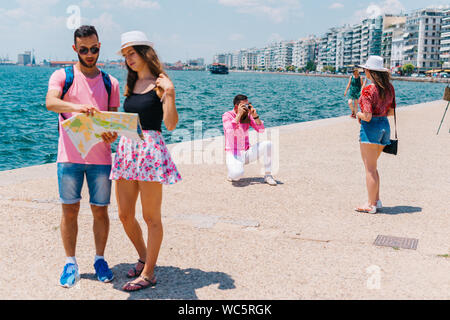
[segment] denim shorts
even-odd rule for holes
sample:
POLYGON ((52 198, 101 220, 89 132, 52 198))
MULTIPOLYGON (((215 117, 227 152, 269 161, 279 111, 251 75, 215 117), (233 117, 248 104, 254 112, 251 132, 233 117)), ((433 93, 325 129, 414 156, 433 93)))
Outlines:
POLYGON ((365 143, 383 145, 390 145, 390 126, 387 117, 372 117, 371 121, 368 122, 361 120, 360 137, 360 142, 365 143))
POLYGON ((58 163, 57 167, 58 183, 60 199, 61 203, 66 204, 73 204, 78 203, 81 199, 81 192, 85 175, 87 181, 91 205, 102 206, 106 206, 110 204, 111 186, 111 181, 109 177, 111 169, 111 165, 102 165, 67 163, 58 163))

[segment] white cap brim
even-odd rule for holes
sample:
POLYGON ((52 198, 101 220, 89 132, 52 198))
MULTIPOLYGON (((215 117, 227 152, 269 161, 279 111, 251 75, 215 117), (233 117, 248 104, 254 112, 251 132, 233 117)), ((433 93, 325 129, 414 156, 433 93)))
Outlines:
POLYGON ((365 69, 366 69, 373 71, 384 72, 388 72, 390 71, 386 68, 375 68, 365 65, 358 65, 358 67, 365 69))
POLYGON ((125 43, 125 44, 121 46, 121 49, 116 53, 121 56, 122 56, 122 50, 129 47, 134 46, 143 45, 151 47, 153 47, 153 43, 152 43, 149 41, 130 41, 132 42, 125 43))

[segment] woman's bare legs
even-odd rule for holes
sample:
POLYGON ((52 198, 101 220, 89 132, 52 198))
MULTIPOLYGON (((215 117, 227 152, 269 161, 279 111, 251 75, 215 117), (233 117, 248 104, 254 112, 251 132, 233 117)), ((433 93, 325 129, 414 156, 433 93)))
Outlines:
POLYGON ((354 100, 350 99, 349 99, 348 101, 348 105, 352 113, 352 116, 357 114, 354 112, 353 103, 354 100))
POLYGON ((137 250, 140 260, 146 261, 147 249, 143 238, 142 231, 138 222, 135 217, 135 209, 139 191, 139 181, 116 180, 116 195, 119 213, 119 217, 123 225, 125 232, 137 250))
POLYGON ((162 190, 162 184, 158 182, 145 182, 139 181, 139 187, 141 198, 143 218, 147 225, 148 231, 147 249, 145 266, 141 275, 150 279, 154 276, 154 270, 157 260, 163 237, 163 228, 161 218, 162 190))
POLYGON ((356 99, 354 100, 353 101, 354 108, 353 108, 355 116, 358 112, 358 100, 356 99))
POLYGON ((365 167, 366 175, 366 183, 368 194, 368 206, 376 206, 377 199, 379 201, 380 179, 379 174, 377 168, 377 161, 384 147, 380 145, 374 144, 360 143, 360 147, 362 159, 365 167))

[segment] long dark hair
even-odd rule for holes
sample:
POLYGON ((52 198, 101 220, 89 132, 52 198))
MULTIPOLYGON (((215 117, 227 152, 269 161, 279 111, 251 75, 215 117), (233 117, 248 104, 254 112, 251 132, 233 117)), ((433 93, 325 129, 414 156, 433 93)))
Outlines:
POLYGON ((387 92, 390 92, 390 86, 391 76, 389 72, 384 72, 369 70, 365 70, 365 71, 370 73, 373 82, 377 88, 381 98, 384 100, 387 92))
MULTIPOLYGON (((146 62, 149 69, 151 73, 154 77, 158 78, 161 73, 167 75, 164 69, 163 65, 159 59, 155 51, 152 47, 143 45, 132 46, 134 49, 141 58, 146 62)), ((125 89, 125 96, 130 96, 133 92, 136 82, 138 78, 138 73, 134 71, 129 67, 127 63, 125 63, 128 70, 127 83, 125 89)), ((158 95, 162 95, 162 89, 156 88, 158 95)))

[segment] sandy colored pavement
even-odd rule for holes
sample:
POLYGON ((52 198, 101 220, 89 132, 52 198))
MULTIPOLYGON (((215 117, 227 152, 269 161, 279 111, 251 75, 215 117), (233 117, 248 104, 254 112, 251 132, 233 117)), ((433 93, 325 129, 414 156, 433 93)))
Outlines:
MULTIPOLYGON (((247 166, 244 178, 233 184, 225 180, 226 170, 222 149, 223 137, 169 146, 183 178, 183 182, 165 187, 163 208, 164 238, 156 270, 159 284, 154 288, 130 294, 119 290, 126 280, 125 273, 138 258, 120 223, 114 194, 110 211, 110 233, 105 256, 115 275, 115 280, 109 284, 100 283, 94 276, 93 261, 95 252, 87 190, 85 185, 79 221, 77 256, 82 279, 76 287, 69 289, 60 288, 58 282, 65 258, 59 228, 61 212, 57 192, 56 165, 52 164, 0 172, 0 299, 450 299, 450 137, 449 133, 450 119, 448 114, 438 137, 436 131, 446 106, 444 100, 398 109, 399 156, 383 154, 380 159, 381 195, 385 208, 377 215, 358 214, 352 209, 366 201, 365 175, 358 144, 359 125, 354 119, 343 117, 272 128, 267 131, 275 145, 275 161, 280 167, 274 178, 280 183, 275 187, 263 184, 258 163, 247 166), (378 234, 419 239, 417 251, 372 245, 378 234), (206 164, 208 156, 217 155, 216 163, 206 164)), ((146 230, 139 210, 137 216, 146 230)))

